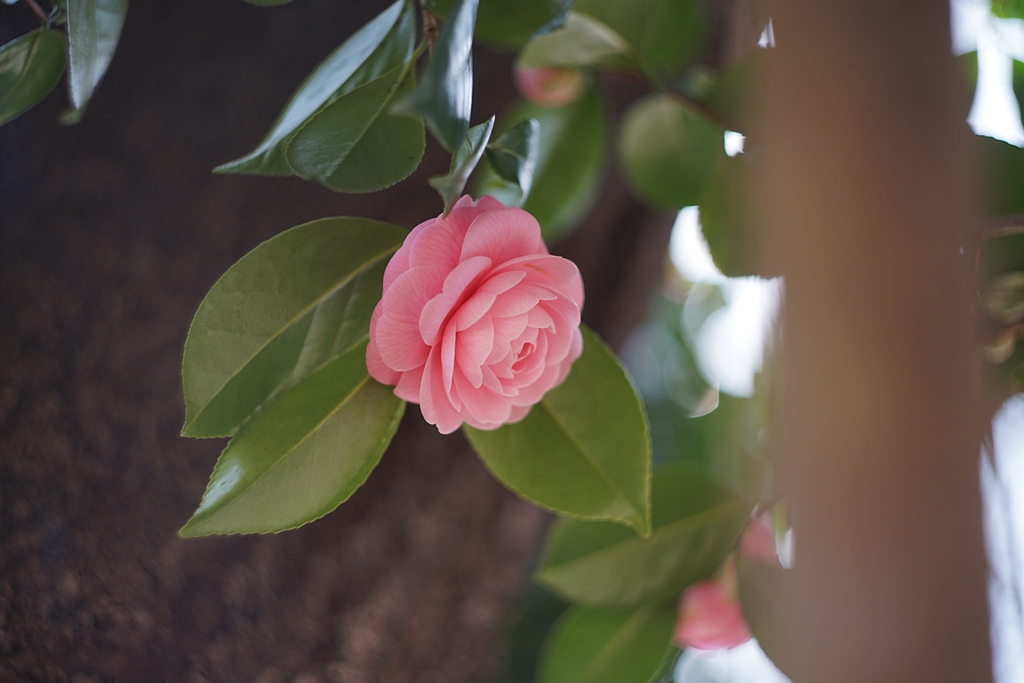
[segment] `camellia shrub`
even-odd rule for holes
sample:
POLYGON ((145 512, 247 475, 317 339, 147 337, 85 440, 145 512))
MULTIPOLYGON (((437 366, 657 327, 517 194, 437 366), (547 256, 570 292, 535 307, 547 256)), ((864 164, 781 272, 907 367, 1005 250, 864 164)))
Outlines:
MULTIPOLYGON (((733 157, 725 151, 725 135, 749 132, 748 93, 772 50, 768 38, 725 66, 711 58, 715 16, 702 0, 397 0, 335 49, 299 85, 264 138, 247 154, 216 167, 217 173, 299 177, 338 192, 371 193, 407 179, 422 161, 428 131, 452 156, 449 173, 428 180, 443 200, 443 211, 412 228, 354 216, 324 218, 286 230, 249 252, 215 283, 195 313, 184 350, 185 437, 228 439, 204 495, 181 536, 278 532, 299 527, 333 511, 366 480, 387 449, 409 402, 445 435, 460 429, 491 473, 517 495, 560 516, 548 531, 535 581, 570 605, 550 630, 537 673, 544 683, 658 681, 682 648, 732 647, 758 631, 742 607, 759 573, 782 571, 779 549, 788 532, 785 507, 773 492, 764 401, 767 378, 760 374, 753 397, 729 397, 701 377, 694 358, 695 330, 725 303, 721 288, 676 282, 659 301, 641 333, 653 357, 655 383, 637 381, 597 334, 580 323, 587 287, 575 265, 547 248, 576 227, 601 192, 613 137, 620 170, 637 198, 662 211, 699 205, 703 232, 718 268, 727 275, 756 275, 746 245, 745 187, 757 170, 756 139, 733 157), (524 100, 475 124, 471 120, 474 42, 517 52, 513 79, 524 100), (611 106, 603 85, 608 78, 623 78, 645 91, 627 106, 613 136, 611 106)), ((0 124, 12 120, 50 93, 67 68, 72 122, 80 117, 113 56, 128 0, 61 0, 46 12, 33 0, 23 0, 37 12, 42 26, 0 48, 0 124)), ((978 286, 996 395, 1017 391, 1024 376, 1024 354, 1015 343, 1024 330, 1024 245, 995 218, 990 238, 978 255, 993 276, 978 286)), ((985 205, 992 216, 1024 213, 1024 151, 993 139, 977 139, 989 178, 985 205)))

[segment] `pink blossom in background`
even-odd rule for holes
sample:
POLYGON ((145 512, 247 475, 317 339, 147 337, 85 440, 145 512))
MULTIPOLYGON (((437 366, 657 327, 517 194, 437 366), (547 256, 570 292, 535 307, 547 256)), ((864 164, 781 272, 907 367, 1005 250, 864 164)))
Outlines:
POLYGON ((548 67, 539 67, 535 68, 515 68, 513 75, 516 88, 526 100, 545 107, 555 107, 564 106, 577 100, 583 94, 587 79, 582 71, 560 69, 548 67))
POLYGON ((448 215, 428 220, 414 228, 386 267, 382 297, 371 318, 366 360, 370 375, 381 383, 395 385, 396 396, 419 405, 424 418, 445 434, 457 430, 463 422, 483 430, 522 420, 547 391, 561 383, 582 351, 580 313, 584 298, 582 279, 574 263, 548 253, 536 220, 528 213, 485 196, 476 203, 464 195, 448 215))
POLYGON ((777 550, 774 525, 771 513, 766 512, 751 520, 744 531, 739 544, 739 551, 742 556, 770 565, 781 565, 777 550))
POLYGON ((673 639, 676 645, 704 650, 736 647, 750 640, 752 636, 740 606, 735 562, 731 560, 726 563, 720 577, 699 582, 686 589, 681 596, 676 628, 673 639))

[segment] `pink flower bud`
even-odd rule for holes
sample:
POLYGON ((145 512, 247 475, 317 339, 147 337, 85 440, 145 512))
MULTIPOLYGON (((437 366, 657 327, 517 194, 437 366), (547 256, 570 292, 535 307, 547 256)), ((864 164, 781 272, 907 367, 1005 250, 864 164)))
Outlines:
POLYGON ((577 100, 583 93, 586 82, 584 74, 578 70, 569 70, 545 67, 535 68, 515 68, 514 73, 514 81, 517 88, 524 98, 531 102, 546 107, 557 107, 569 104, 577 100))
POLYGON ((673 640, 677 646, 706 650, 735 647, 749 641, 752 636, 743 614, 739 601, 735 563, 731 558, 724 567, 721 576, 693 584, 682 593, 678 617, 673 640))
POLYGON ((751 520, 744 531, 739 544, 739 552, 743 557, 763 563, 777 566, 781 565, 777 550, 774 526, 771 513, 767 512, 751 520))

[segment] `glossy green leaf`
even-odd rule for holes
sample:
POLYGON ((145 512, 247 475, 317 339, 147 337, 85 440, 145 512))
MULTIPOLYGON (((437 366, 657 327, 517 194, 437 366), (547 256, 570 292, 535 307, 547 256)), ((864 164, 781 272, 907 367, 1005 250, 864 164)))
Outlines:
POLYGON ((413 0, 397 0, 391 6, 350 37, 313 70, 294 93, 264 139, 252 152, 240 158, 217 167, 213 172, 267 175, 291 175, 293 172, 285 157, 287 145, 299 127, 321 108, 349 92, 405 65, 413 55, 416 25, 416 13, 413 0))
POLYGON ((494 116, 486 122, 470 129, 463 144, 453 156, 448 174, 443 176, 436 176, 429 179, 429 184, 437 190, 444 201, 444 214, 447 215, 462 194, 467 181, 483 155, 491 135, 494 124, 494 116))
POLYGON ((479 0, 458 0, 456 5, 441 28, 429 63, 424 71, 420 82, 411 95, 396 104, 396 111, 421 116, 432 133, 447 151, 454 152, 462 145, 468 132, 472 101, 473 74, 472 51, 473 35, 479 0))
POLYGON ((685 68, 704 53, 710 31, 710 18, 707 4, 697 0, 578 0, 574 6, 574 12, 592 17, 622 36, 631 47, 641 68, 656 83, 669 84, 675 81, 685 68))
POLYGON ((575 605, 562 615, 550 634, 540 665, 539 683, 647 683, 660 681, 659 674, 676 651, 671 642, 676 619, 676 606, 673 600, 644 605, 632 610, 625 610, 575 605))
POLYGON ((981 161, 982 181, 981 194, 985 213, 993 215, 1024 213, 1024 150, 1008 143, 983 136, 972 136, 979 157, 981 161))
POLYGON ((289 165, 299 177, 317 182, 335 191, 354 193, 377 191, 408 177, 418 167, 425 148, 424 124, 417 118, 389 113, 392 103, 413 91, 413 70, 402 66, 347 93, 322 108, 302 125, 289 141, 286 154, 289 165))
POLYGON ((517 206, 529 195, 538 157, 540 123, 535 119, 530 118, 515 124, 494 142, 487 147, 487 157, 492 169, 504 180, 510 183, 519 190, 520 198, 515 204, 517 206))
POLYGON ((651 94, 637 101, 627 111, 623 120, 619 149, 621 161, 628 182, 640 198, 658 208, 676 210, 697 203, 716 163, 725 155, 723 143, 724 129, 668 94, 651 94))
POLYGON ((240 430, 221 454, 201 504, 179 535, 187 537, 214 534, 275 532, 300 526, 323 516, 343 502, 366 480, 393 436, 406 405, 390 389, 372 380, 365 369, 365 340, 275 397, 240 430))
MULTIPOLYGON (((481 0, 475 28, 475 36, 477 40, 499 48, 512 49, 520 46, 533 35, 553 22, 557 23, 558 18, 572 4, 572 0, 481 0)), ((427 6, 431 12, 442 18, 448 16, 456 0, 427 0, 427 6)))
POLYGON ((590 16, 569 11, 562 28, 543 35, 528 43, 518 56, 516 64, 518 68, 553 67, 569 69, 582 68, 604 68, 622 70, 629 70, 635 67, 634 53, 628 43, 612 29, 590 16))
POLYGON ((754 264, 750 251, 752 231, 746 221, 747 202, 753 194, 750 190, 750 177, 753 171, 745 153, 732 157, 723 154, 718 156, 698 197, 701 229, 715 264, 726 276, 733 277, 752 275, 764 275, 754 264))
POLYGON ((67 7, 68 55, 68 84, 71 103, 76 110, 83 110, 108 67, 118 43, 128 6, 128 0, 68 0, 67 7))
MULTIPOLYGON (((503 133, 521 122, 532 118, 539 122, 537 158, 530 192, 521 206, 538 220, 546 241, 550 244, 573 229, 586 214, 596 199, 603 178, 606 159, 608 132, 607 104, 595 88, 578 102, 560 108, 546 108, 530 103, 521 103, 500 121, 499 132, 503 133)), ((481 173, 477 188, 478 193, 490 194, 508 205, 515 204, 519 199, 519 190, 489 169, 481 173)))
POLYGON ((0 47, 0 125, 12 120, 44 98, 59 82, 65 66, 65 39, 63 33, 39 28, 0 47))
POLYGON ((198 309, 186 341, 182 371, 186 407, 185 436, 209 437, 233 435, 254 412, 276 395, 360 343, 367 337, 370 316, 381 294, 384 267, 408 233, 398 226, 360 218, 327 218, 295 227, 261 244, 235 264, 217 281, 198 309))
MULTIPOLYGON (((487 467, 505 485, 529 501, 560 514, 581 519, 607 519, 627 525, 646 537, 650 532, 650 484, 651 450, 645 412, 631 380, 613 353, 595 333, 583 327, 584 349, 564 383, 546 394, 523 421, 486 432, 463 426, 466 436, 487 467)), ((623 527, 617 527, 629 536, 633 534, 623 527)))
POLYGON ((654 479, 653 532, 649 538, 640 538, 613 524, 559 519, 550 529, 536 578, 541 584, 572 600, 608 606, 628 607, 676 595, 689 585, 712 574, 726 558, 749 518, 753 504, 736 497, 715 485, 706 475, 694 468, 673 468, 657 472, 654 479))

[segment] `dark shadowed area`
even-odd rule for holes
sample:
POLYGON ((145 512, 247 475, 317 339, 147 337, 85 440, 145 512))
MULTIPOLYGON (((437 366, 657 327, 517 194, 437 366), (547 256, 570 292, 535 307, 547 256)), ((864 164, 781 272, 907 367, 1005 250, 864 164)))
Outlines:
MULTIPOLYGON (((424 181, 449 162, 434 144, 414 178, 379 194, 343 196, 299 180, 210 175, 211 167, 245 153, 260 139, 291 92, 313 65, 387 3, 350 0, 300 0, 279 8, 257 8, 238 0, 133 2, 114 63, 80 126, 67 128, 55 122, 67 99, 61 92, 0 130, 0 680, 84 683, 146 681, 312 683, 484 680, 498 668, 508 609, 527 579, 547 517, 494 482, 460 436, 440 437, 412 405, 394 443, 367 484, 336 512, 299 530, 272 536, 180 540, 175 533, 197 506, 223 441, 182 439, 181 352, 192 313, 217 276, 258 243, 295 224, 330 215, 360 214, 410 227, 441 210, 440 200, 424 181)), ((671 220, 641 210, 614 177, 586 223, 558 251, 578 260, 588 287, 585 318, 617 347, 645 312, 643 304, 659 278, 671 220)), ((479 51, 474 122, 504 107, 512 96, 510 57, 479 51)), ((34 27, 32 14, 23 4, 0 7, 0 43, 34 27)))

